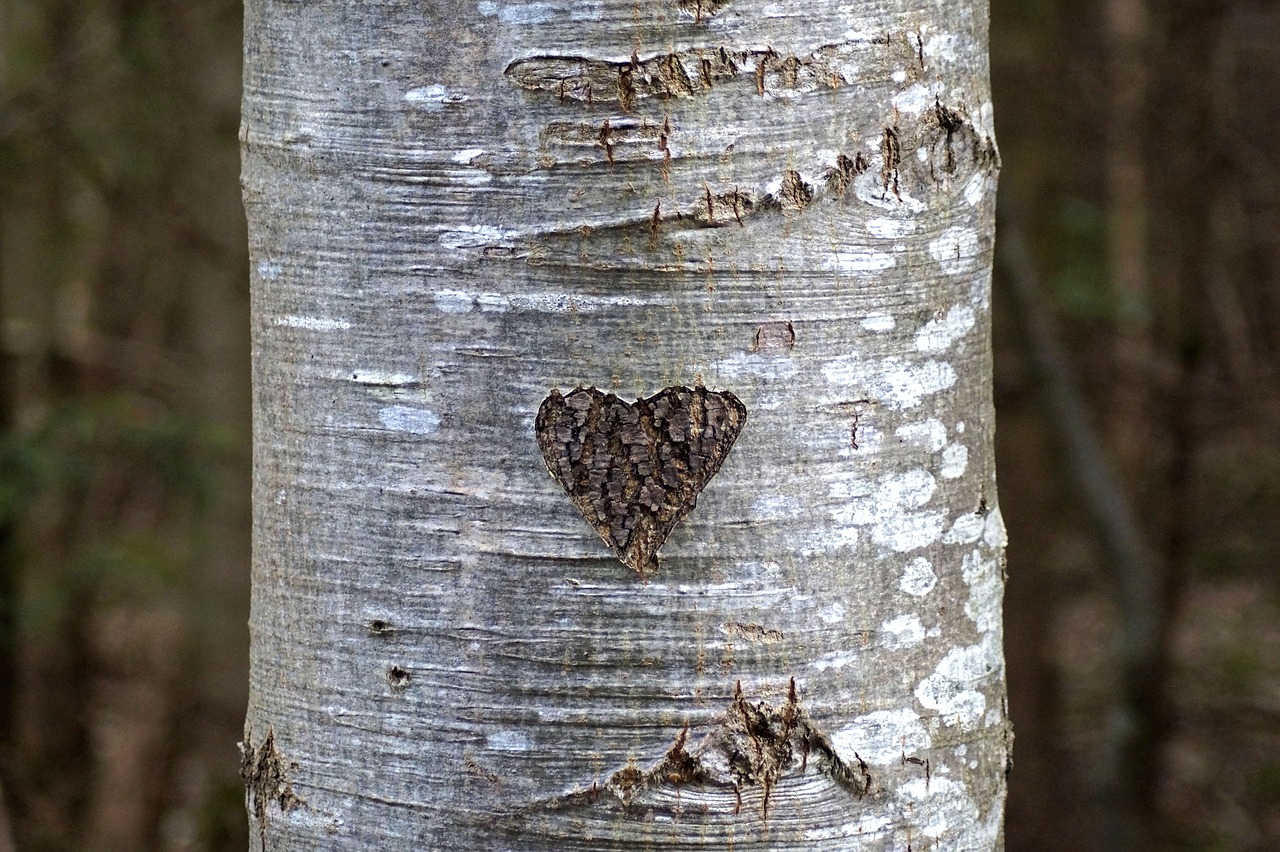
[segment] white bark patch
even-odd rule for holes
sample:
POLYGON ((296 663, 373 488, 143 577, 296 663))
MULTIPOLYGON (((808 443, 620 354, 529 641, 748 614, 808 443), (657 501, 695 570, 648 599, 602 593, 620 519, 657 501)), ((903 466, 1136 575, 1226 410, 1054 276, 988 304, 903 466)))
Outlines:
POLYGON ((805 507, 799 499, 791 496, 777 495, 763 495, 756 498, 752 505, 753 517, 761 519, 782 519, 800 516, 805 512, 805 507))
POLYGON ((970 206, 977 207, 987 194, 990 183, 987 175, 981 171, 972 176, 966 184, 963 190, 963 196, 970 206))
POLYGON ((792 358, 765 355, 760 353, 737 352, 716 362, 707 369, 695 366, 691 371, 696 373, 703 372, 725 378, 736 379, 749 376, 772 379, 784 379, 793 377, 800 371, 797 363, 792 358))
POLYGON ((917 407, 927 397, 952 387, 956 381, 956 374, 951 364, 935 360, 920 362, 909 362, 893 355, 872 366, 867 365, 857 354, 834 359, 822 367, 824 377, 843 394, 850 392, 862 393, 869 391, 877 397, 879 402, 891 409, 907 409, 917 407))
POLYGON ((984 533, 984 542, 993 548, 1005 548, 1008 543, 1007 532, 998 505, 988 513, 984 533))
POLYGON ((900 190, 898 194, 886 188, 881 177, 881 170, 884 161, 876 148, 869 158, 871 169, 857 177, 853 183, 855 195, 858 199, 874 207, 898 214, 906 213, 917 214, 925 212, 929 207, 926 203, 909 195, 906 191, 900 190))
MULTIPOLYGON (((933 497, 937 481, 925 470, 914 470, 899 474, 891 474, 880 480, 870 494, 857 494, 848 504, 836 507, 831 514, 837 530, 870 525, 872 541, 895 552, 907 552, 924 547, 938 540, 944 524, 943 512, 922 512, 910 511, 926 504, 933 497)), ((836 483, 830 485, 832 497, 843 497, 853 483, 836 483)))
POLYGON ((862 477, 847 473, 841 473, 829 477, 828 486, 828 492, 831 497, 840 500, 866 497, 874 493, 874 487, 870 481, 862 477))
POLYGON ((931 739, 918 714, 908 709, 875 711, 855 718, 850 725, 830 733, 833 746, 843 761, 854 763, 855 753, 871 766, 886 766, 900 763, 904 753, 908 755, 931 748, 931 739))
POLYGON ((801 537, 797 540, 797 545, 800 555, 809 558, 834 551, 854 547, 859 539, 859 531, 854 525, 849 524, 841 526, 827 526, 821 530, 801 537))
POLYGON ((939 628, 926 629, 917 614, 912 613, 896 617, 881 624, 880 630, 884 637, 886 648, 899 648, 912 647, 922 644, 927 637, 935 637, 940 635, 939 628))
POLYGON ((936 479, 927 471, 918 469, 899 474, 891 474, 881 479, 874 497, 879 501, 891 504, 899 508, 913 508, 925 505, 932 497, 936 489, 936 479))
POLYGON ((916 83, 893 97, 892 104, 901 114, 918 114, 933 106, 936 95, 934 88, 923 83, 916 83))
POLYGON ((364 370, 350 374, 343 374, 343 378, 349 375, 352 382, 370 386, 391 388, 408 386, 417 382, 416 377, 410 374, 398 373, 390 373, 373 370, 364 370))
POLYGON ((904 237, 916 231, 918 226, 916 221, 912 219, 886 218, 876 218, 866 221, 865 227, 868 234, 874 237, 889 239, 896 239, 904 237))
POLYGON ((941 60, 947 62, 956 62, 956 48, 957 36, 952 33, 936 33, 929 36, 924 42, 923 51, 927 59, 941 60))
POLYGON ((929 560, 922 556, 916 557, 906 564, 899 582, 899 588, 906 593, 916 597, 921 597, 929 593, 936 585, 938 579, 929 560))
POLYGON ((491 226, 483 225, 462 225, 453 229, 442 232, 437 239, 443 247, 451 249, 480 248, 492 245, 501 245, 509 243, 516 235, 491 226))
POLYGON ((967 792, 965 785, 935 773, 931 778, 913 778, 895 788, 894 795, 907 810, 930 814, 930 821, 915 828, 919 834, 934 841, 930 846, 942 849, 996 849, 1003 818, 1003 807, 992 807, 984 820, 978 806, 967 792))
POLYGON ((952 649, 939 663, 934 672, 922 680, 915 690, 916 697, 922 706, 940 713, 945 724, 957 724, 966 729, 974 728, 983 722, 986 709, 986 696, 975 686, 990 680, 1001 666, 1001 654, 998 634, 988 632, 981 643, 969 647, 952 649))
POLYGON ((865 250, 863 251, 841 252, 833 253, 823 263, 823 268, 847 274, 880 271, 891 268, 896 265, 896 260, 893 255, 883 252, 865 250))
POLYGON ((953 343, 973 328, 975 323, 975 313, 971 306, 964 305, 951 307, 943 317, 930 320, 917 332, 915 343, 917 350, 927 354, 940 354, 950 348, 953 343))
POLYGON ((451 160, 456 163, 463 164, 470 164, 470 162, 485 153, 483 148, 467 148, 459 151, 452 156, 451 160))
POLYGON ((272 281, 276 280, 282 273, 283 269, 281 264, 264 260, 259 262, 257 269, 259 277, 265 280, 272 281))
POLYGON ((484 17, 497 17, 505 24, 517 26, 546 23, 561 18, 577 21, 595 21, 601 19, 603 12, 603 0, 568 0, 519 3, 500 3, 493 0, 482 0, 477 5, 477 11, 484 17))
POLYGON ((903 553, 925 547, 937 540, 942 530, 944 518, 941 512, 925 512, 901 515, 878 525, 873 532, 873 541, 888 547, 896 552, 903 553))
POLYGON ((890 357, 881 362, 878 376, 872 377, 871 385, 874 392, 889 408, 904 409, 917 407, 927 397, 952 387, 956 381, 955 371, 949 363, 932 360, 921 363, 907 363, 896 357, 890 357))
POLYGON ((972 512, 966 512, 956 519, 942 538, 943 544, 969 544, 978 540, 982 535, 986 526, 986 520, 982 515, 972 512))
POLYGON ((993 140, 995 135, 994 126, 994 108, 991 101, 986 101, 979 108, 975 122, 975 126, 981 133, 987 141, 993 140))
POLYGON ((443 84, 432 84, 427 86, 415 88, 407 91, 403 96, 404 101, 430 111, 437 111, 443 109, 445 105, 461 103, 468 101, 470 97, 462 93, 450 92, 443 84))
POLYGON ((887 833, 894 823, 893 817, 884 815, 868 814, 853 822, 844 823, 840 825, 806 829, 804 835, 805 841, 821 841, 847 838, 851 840, 862 841, 887 833))
POLYGON ((856 654, 850 651, 839 651, 826 654, 814 660, 809 667, 817 671, 840 670, 854 663, 856 659, 856 654))
POLYGON ((936 452, 945 446, 947 438, 945 426, 938 419, 930 418, 924 421, 915 423, 909 423, 899 427, 895 431, 896 436, 904 443, 923 448, 930 452, 936 452))
POLYGON ((453 314, 468 313, 476 307, 476 299, 474 294, 462 291, 448 290, 442 290, 434 293, 433 298, 437 309, 445 313, 453 314))
POLYGON ((875 332, 884 332, 893 330, 897 324, 891 314, 881 312, 870 314, 861 321, 861 325, 864 329, 875 332))
POLYGON ((305 329, 315 331, 328 331, 347 330, 351 328, 350 322, 343 319, 324 318, 299 315, 287 315, 277 318, 273 321, 276 326, 305 329))
POLYGON ((963 475, 967 467, 968 457, 968 449, 964 444, 955 443, 944 448, 942 455, 942 464, 939 472, 944 479, 954 479, 963 475))
POLYGON ((467 313, 478 309, 484 312, 503 312, 511 310, 556 314, 589 313, 614 307, 637 307, 652 304, 651 301, 632 296, 593 296, 550 293, 536 294, 509 294, 455 290, 439 290, 432 295, 437 309, 447 313, 467 313))
POLYGON ((1001 627, 999 617, 1003 592, 1003 585, 999 560, 995 558, 983 555, 982 551, 974 550, 964 558, 962 565, 962 574, 964 581, 970 586, 970 596, 964 607, 965 614, 976 624, 978 630, 984 633, 992 633, 1001 627))
POLYGON ((440 416, 435 412, 429 410, 400 405, 384 407, 378 412, 379 418, 384 427, 390 430, 418 434, 431 434, 438 430, 440 423, 440 416))
POLYGON ((950 227, 929 243, 930 255, 938 262, 942 272, 949 275, 957 275, 969 272, 976 268, 979 255, 979 246, 978 235, 972 228, 950 227))
POLYGON ((837 602, 833 602, 817 612, 817 617, 825 623, 830 624, 835 624, 842 623, 846 617, 846 610, 843 604, 837 602))
POLYGON ((486 746, 490 749, 500 751, 521 752, 530 750, 531 745, 527 737, 521 732, 513 730, 499 730, 488 735, 486 739, 486 746))

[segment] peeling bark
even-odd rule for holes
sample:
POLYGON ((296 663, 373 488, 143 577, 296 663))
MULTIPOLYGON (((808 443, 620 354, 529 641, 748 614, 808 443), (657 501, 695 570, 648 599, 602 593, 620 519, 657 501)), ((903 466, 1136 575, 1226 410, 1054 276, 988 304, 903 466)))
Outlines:
POLYGON ((1004 536, 993 474, 989 289, 996 170, 982 4, 769 4, 747 0, 564 3, 286 4, 255 0, 247 5, 243 177, 252 251, 255 407, 253 667, 245 746, 250 815, 258 847, 273 849, 810 850, 995 849, 1000 842, 1008 742, 1000 620, 1004 536))

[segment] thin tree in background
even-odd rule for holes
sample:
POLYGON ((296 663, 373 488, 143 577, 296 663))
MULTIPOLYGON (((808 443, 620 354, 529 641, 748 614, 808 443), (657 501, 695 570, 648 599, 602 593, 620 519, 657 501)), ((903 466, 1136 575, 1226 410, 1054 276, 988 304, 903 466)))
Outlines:
POLYGON ((1000 843, 1009 745, 1000 621, 1004 537, 993 476, 989 296, 995 177, 984 2, 890 3, 861 13, 829 1, 782 4, 720 0, 613 3, 276 4, 247 4, 243 178, 252 257, 255 406, 255 516, 251 694, 243 750, 254 849, 850 849, 995 849, 1000 843))

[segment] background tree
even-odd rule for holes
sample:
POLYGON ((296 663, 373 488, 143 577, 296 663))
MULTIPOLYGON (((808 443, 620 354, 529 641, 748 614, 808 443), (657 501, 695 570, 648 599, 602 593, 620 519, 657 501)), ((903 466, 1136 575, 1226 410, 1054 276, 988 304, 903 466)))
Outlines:
MULTIPOLYGON (((256 470, 251 694, 244 746, 253 835, 263 848, 625 848, 696 844, 711 848, 995 848, 1001 832, 1008 743, 1000 627, 1003 532, 994 485, 989 333, 995 153, 987 84, 985 5, 889 3, 860 14, 833 3, 673 2, 646 4, 248 4, 243 138, 253 291, 256 470), (614 558, 546 471, 563 452, 568 482, 583 442, 608 480, 664 463, 668 439, 687 445, 683 418, 742 429, 722 468, 643 576, 614 558), (535 414, 552 389, 601 388, 563 399, 563 419, 541 419, 545 463, 535 437, 535 414), (654 430, 592 444, 611 419, 639 418, 654 430), (667 387, 686 388, 632 409, 619 404, 667 387)), ((622 500, 620 526, 646 501, 674 498, 647 490, 622 500)))

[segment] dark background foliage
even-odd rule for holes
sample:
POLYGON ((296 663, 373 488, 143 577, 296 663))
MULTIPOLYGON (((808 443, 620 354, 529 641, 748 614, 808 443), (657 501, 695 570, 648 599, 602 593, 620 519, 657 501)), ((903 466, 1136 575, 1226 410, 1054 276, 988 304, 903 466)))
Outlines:
MULTIPOLYGON (((996 286, 996 377, 1001 504, 1011 534, 1006 638, 1016 745, 1006 832, 1010 850, 1280 849, 1280 491, 1280 7, 1264 0, 992 0, 993 81, 1003 164, 996 286)), ((237 748, 246 696, 249 436, 247 258, 237 176, 240 4, 234 0, 0 0, 0 850, 242 850, 247 843, 237 748)))

